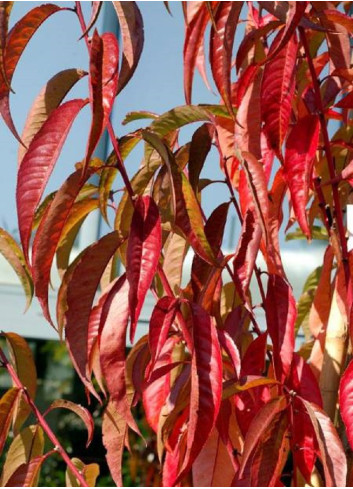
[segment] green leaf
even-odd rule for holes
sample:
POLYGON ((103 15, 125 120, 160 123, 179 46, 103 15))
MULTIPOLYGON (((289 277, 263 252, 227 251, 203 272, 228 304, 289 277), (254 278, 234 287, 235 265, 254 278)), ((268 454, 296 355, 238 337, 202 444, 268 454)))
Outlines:
MULTIPOLYGON (((328 239, 327 230, 323 227, 317 226, 313 226, 312 229, 312 234, 311 239, 322 240, 327 241, 328 239)), ((307 238, 301 230, 301 229, 297 228, 294 232, 287 233, 285 238, 287 242, 288 241, 298 239, 304 239, 306 240, 307 238)))

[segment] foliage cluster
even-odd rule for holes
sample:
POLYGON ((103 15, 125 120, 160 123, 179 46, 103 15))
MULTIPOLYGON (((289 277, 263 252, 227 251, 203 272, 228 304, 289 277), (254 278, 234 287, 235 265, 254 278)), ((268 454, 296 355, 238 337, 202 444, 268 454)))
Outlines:
MULTIPOLYGON (((8 31, 12 2, 0 2, 0 114, 19 142, 16 201, 20 239, 19 245, 5 230, 0 230, 0 249, 20 277, 29 305, 34 294, 47 320, 64 339, 74 367, 89 396, 103 402, 102 439, 110 472, 117 485, 123 485, 121 463, 132 433, 141 435, 135 414, 142 407, 147 423, 156 436, 155 452, 161 465, 150 476, 150 484, 210 486, 353 485, 350 451, 353 446, 353 364, 351 356, 352 253, 348 251, 344 215, 353 178, 352 147, 353 70, 350 66, 353 20, 349 13, 351 2, 182 2, 185 21, 184 84, 186 104, 159 115, 143 111, 128 114, 126 121, 151 119, 151 124, 131 133, 117 135, 109 118, 114 104, 133 75, 144 45, 143 19, 135 2, 113 2, 122 33, 122 50, 114 33, 99 34, 94 27, 102 3, 92 1, 92 16, 87 26, 79 3, 65 9, 76 15, 89 58, 88 70, 66 69, 50 79, 33 103, 21 136, 16 132, 9 106, 12 78, 25 47, 41 24, 64 9, 53 4, 39 4, 8 31), (298 237, 326 239, 327 245, 322 266, 310 275, 297 305, 282 261, 279 236, 287 203, 290 209, 288 226, 298 223, 298 237), (46 186, 77 114, 89 104, 92 116, 84 157, 57 191, 44 197, 46 186), (98 208, 113 230, 70 260, 73 243, 87 215, 98 208), (202 176, 215 146, 226 199, 206 217, 202 207, 202 193, 215 182, 202 176), (195 68, 206 79, 205 43, 207 39, 210 71, 222 102, 218 105, 192 105, 192 87, 195 68), (222 241, 231 205, 242 227, 236 250, 225 251, 222 241), (156 300, 146 335, 134 343, 138 320, 149 289, 156 300), (47 301, 51 270, 55 260, 61 279, 54 318, 47 301), (144 144, 144 158, 137 173, 130 179, 123 163, 137 144, 144 144), (115 148, 105 162, 94 157, 94 151, 105 130, 115 148), (179 129, 194 122, 200 123, 188 143, 179 144, 179 129), (70 99, 70 91, 76 83, 88 83, 87 99, 70 99), (254 276, 263 303, 253 304, 249 288, 254 276), (181 282, 187 253, 192 256, 191 274, 186 285, 181 282), (304 346, 295 352, 295 337, 302 326, 308 339, 304 346), (239 23, 245 23, 245 34, 241 44, 233 46, 239 23), (259 328, 258 309, 265 310, 266 328, 259 328), (329 130, 330 121, 339 121, 341 128, 334 134, 329 130), (119 176, 125 185, 120 195, 114 186, 119 176), (259 270, 256 259, 261 253, 267 270, 259 270), (126 356, 127 334, 133 346, 126 356), (92 174, 100 177, 97 185, 91 183, 92 174)), ((93 437, 93 419, 86 407, 56 399, 43 415, 35 405, 36 373, 27 344, 17 334, 5 333, 10 359, 0 349, 1 361, 11 376, 14 386, 0 399, 0 449, 4 447, 11 425, 14 434, 1 475, 1 485, 36 485, 43 462, 58 453, 67 464, 67 485, 94 485, 100 468, 69 457, 45 419, 51 409, 69 409, 79 416, 88 428, 88 445, 93 437), (24 425, 31 410, 37 424, 24 425), (53 447, 44 452, 45 436, 53 447)))

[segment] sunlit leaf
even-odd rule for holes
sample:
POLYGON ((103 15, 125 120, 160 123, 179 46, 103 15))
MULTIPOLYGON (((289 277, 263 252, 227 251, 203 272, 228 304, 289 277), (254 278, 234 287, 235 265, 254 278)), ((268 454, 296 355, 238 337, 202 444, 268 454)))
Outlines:
POLYGON ((137 323, 147 291, 151 285, 157 267, 162 246, 161 227, 161 223, 158 208, 153 200, 148 196, 138 198, 135 202, 134 213, 132 219, 130 236, 128 241, 126 274, 130 286, 129 291, 129 301, 131 321, 130 337, 132 342, 134 337, 137 323))
POLYGON ((122 90, 130 80, 134 73, 138 64, 142 51, 144 43, 144 28, 142 16, 136 2, 126 2, 114 1, 112 2, 118 16, 122 34, 123 46, 123 55, 121 69, 119 75, 118 93, 122 90))
POLYGON ((70 90, 80 79, 86 75, 85 71, 77 69, 66 69, 56 74, 48 81, 34 101, 27 116, 24 128, 22 132, 21 139, 24 145, 19 145, 18 154, 18 163, 20 164, 31 142, 50 115, 61 103, 70 90))
POLYGON ((19 278, 27 299, 26 308, 27 310, 30 305, 32 300, 33 294, 33 284, 31 274, 28 267, 22 251, 18 244, 6 230, 0 228, 0 252, 6 259, 8 261, 19 278))
POLYGON ((86 445, 88 447, 92 440, 93 436, 94 424, 93 419, 90 413, 87 409, 80 405, 68 400, 61 399, 57 399, 51 403, 50 407, 46 410, 46 414, 47 414, 55 409, 65 409, 69 410, 73 412, 78 416, 79 416, 84 423, 87 429, 88 433, 88 439, 86 445))
POLYGON ((38 205, 66 138, 75 118, 88 101, 77 99, 65 103, 54 110, 33 139, 18 171, 16 197, 20 236, 25 256, 28 260, 28 253, 31 233, 35 210, 38 205))
MULTIPOLYGON (((20 380, 27 390, 32 399, 35 398, 37 387, 37 373, 34 358, 31 350, 27 342, 20 336, 17 333, 4 333, 9 351, 11 361, 20 380)), ((31 409, 24 398, 20 396, 19 400, 14 413, 14 432, 17 433, 27 418, 31 411, 31 409)))

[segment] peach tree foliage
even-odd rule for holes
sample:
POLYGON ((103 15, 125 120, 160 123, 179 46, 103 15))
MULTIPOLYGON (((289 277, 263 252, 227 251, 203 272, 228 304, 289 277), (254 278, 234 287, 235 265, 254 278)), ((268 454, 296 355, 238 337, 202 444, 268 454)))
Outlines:
MULTIPOLYGON (((74 367, 90 397, 96 397, 104 407, 102 419, 102 441, 111 475, 117 485, 122 485, 121 461, 132 432, 140 433, 135 410, 142 409, 151 431, 155 433, 160 470, 154 474, 154 483, 167 486, 190 485, 201 486, 352 485, 351 452, 353 445, 353 366, 351 359, 352 255, 348 250, 344 214, 353 178, 351 37, 353 32, 350 2, 181 2, 185 21, 184 62, 184 87, 186 104, 159 115, 144 111, 127 114, 125 124, 140 119, 142 128, 120 135, 109 120, 116 98, 124 97, 124 89, 138 65, 144 42, 143 20, 136 2, 112 2, 121 28, 121 43, 112 32, 101 34, 93 27, 101 9, 101 2, 92 2, 91 17, 86 25, 79 1, 64 8, 51 4, 39 4, 9 29, 13 2, 0 2, 0 110, 3 120, 19 143, 16 199, 20 244, 0 228, 0 251, 12 265, 24 287, 28 307, 35 295, 49 324, 64 339, 74 367), (34 101, 21 135, 16 131, 9 104, 13 74, 25 48, 41 24, 54 14, 59 19, 62 9, 76 14, 81 41, 86 44, 89 61, 86 71, 68 68, 51 78, 34 101), (281 258, 279 231, 295 224, 299 227, 287 236, 327 241, 323 264, 309 275, 297 304, 281 258), (89 105, 91 121, 85 154, 56 192, 45 196, 46 186, 76 116, 89 105), (79 229, 90 212, 98 209, 112 230, 71 260, 70 253, 79 229), (224 188, 224 202, 206 217, 202 207, 202 191, 215 183, 202 174, 209 164, 217 165, 224 188), (192 105, 192 84, 196 68, 207 83, 207 64, 219 95, 220 105, 192 105), (136 342, 133 337, 148 290, 156 299, 147 334, 136 342), (225 251, 222 240, 231 206, 242 228, 236 249, 225 251), (48 291, 52 266, 57 266, 61 278, 55 313, 49 310, 48 291), (136 145, 144 145, 144 157, 136 174, 129 179, 124 162, 136 145), (114 149, 105 162, 93 157, 103 132, 107 130, 114 149), (187 144, 178 143, 179 129, 197 121, 198 127, 187 144), (75 83, 87 84, 87 99, 73 99, 69 94, 75 83), (180 284, 186 253, 193 255, 188 285, 180 284), (261 295, 262 305, 253 304, 249 286, 252 278, 261 295), (307 342, 295 352, 295 337, 302 327, 307 342), (240 24, 246 25, 242 42, 233 43, 240 24), (265 311, 265 330, 258 325, 259 307, 265 311), (255 261, 262 254, 267 269, 260 270, 255 261), (327 128, 332 119, 341 125, 335 133, 327 128), (116 178, 123 178, 124 191, 117 193, 116 178), (127 356, 127 336, 134 345, 127 356), (282 210, 289 205, 289 223, 282 210), (91 184, 92 175, 98 176, 99 183, 91 184)), ((9 353, 0 350, 1 364, 12 377, 13 387, 0 399, 0 450, 13 430, 1 476, 1 485, 36 486, 42 465, 48 457, 61 456, 67 464, 67 485, 94 485, 100 468, 69 457, 45 419, 51 409, 70 409, 82 419, 92 440, 93 421, 88 409, 65 400, 55 400, 44 414, 35 405, 36 371, 28 344, 15 333, 4 333, 9 353), (37 420, 29 426, 27 419, 31 411, 37 420)))

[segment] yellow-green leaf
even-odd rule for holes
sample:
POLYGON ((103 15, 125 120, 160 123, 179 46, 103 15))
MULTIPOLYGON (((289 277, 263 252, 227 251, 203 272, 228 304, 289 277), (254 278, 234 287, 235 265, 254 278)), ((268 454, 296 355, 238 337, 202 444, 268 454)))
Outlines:
POLYGON ((27 300, 26 309, 30 306, 32 300, 33 294, 33 284, 30 272, 26 263, 23 253, 21 249, 17 243, 8 232, 1 228, 0 229, 0 252, 5 258, 9 263, 18 276, 21 282, 23 288, 26 295, 27 300))
MULTIPOLYGON (((10 356, 11 363, 12 363, 22 384, 26 387, 28 394, 34 399, 37 387, 37 374, 32 352, 26 341, 20 336, 15 333, 4 333, 5 338, 6 338, 10 356)), ((14 412, 14 432, 17 433, 28 416, 30 414, 31 410, 23 396, 21 396, 14 412)))
MULTIPOLYGON (((95 463, 93 463, 86 465, 78 458, 72 458, 71 460, 74 466, 81 472, 89 487, 95 487, 97 478, 100 472, 99 465, 95 463)), ((65 476, 66 487, 80 487, 80 484, 68 466, 65 476)))

